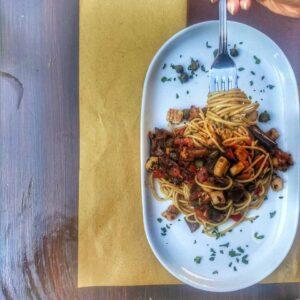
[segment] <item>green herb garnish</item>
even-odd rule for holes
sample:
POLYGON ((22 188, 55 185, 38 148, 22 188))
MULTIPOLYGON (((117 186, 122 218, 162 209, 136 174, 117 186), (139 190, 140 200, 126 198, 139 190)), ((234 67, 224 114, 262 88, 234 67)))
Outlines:
POLYGON ((196 244, 197 242, 195 239, 193 244, 196 244))
POLYGON ((203 72, 207 73, 208 71, 208 69, 207 71, 204 65, 200 65, 202 66, 200 67, 203 72))
POLYGON ((181 65, 177 65, 171 64, 171 68, 175 70, 176 72, 180 74, 184 72, 184 67, 181 65))
POLYGON ((236 258, 236 262, 239 263, 239 258, 236 258))
POLYGON ((271 84, 270 84, 265 87, 269 88, 271 91, 275 86, 271 84))
POLYGON ((214 59, 216 57, 218 53, 218 49, 215 49, 213 52, 214 59))
POLYGON ((219 245, 219 247, 224 247, 228 248, 229 246, 229 242, 227 242, 227 243, 219 245))
POLYGON ((218 274, 218 271, 216 270, 211 273, 213 274, 218 274))
POLYGON ((283 196, 279 196, 279 199, 283 199, 284 197, 283 196))
POLYGON ((222 250, 219 251, 221 252, 219 253, 224 254, 224 251, 222 250))
POLYGON ((184 72, 185 73, 181 73, 179 77, 178 75, 178 78, 182 84, 188 81, 189 79, 189 75, 188 74, 184 72))
POLYGON ((232 262, 230 262, 228 266, 231 267, 232 266, 232 262))
POLYGON ((186 93, 189 94, 189 90, 187 90, 186 93))
POLYGON ((171 81, 172 79, 173 78, 168 78, 165 76, 164 75, 161 79, 162 82, 164 83, 168 81, 171 81))
POLYGON ((253 57, 255 61, 255 64, 260 64, 261 62, 261 61, 258 57, 254 55, 253 57))
POLYGON ((249 82, 251 87, 252 85, 253 87, 254 82, 252 80, 249 82))
POLYGON ((233 267, 234 271, 237 271, 237 268, 235 266, 233 267))
POLYGON ((206 45, 207 48, 212 48, 211 44, 210 46, 207 40, 206 45))
POLYGON ((160 223, 163 221, 162 218, 157 218, 157 221, 160 223))
POLYGON ((259 235, 258 232, 255 232, 254 237, 257 239, 262 239, 266 236, 262 235, 259 235))
POLYGON ((166 233, 162 232, 161 234, 162 236, 166 236, 166 233))
POLYGON ((179 94, 177 92, 176 94, 176 99, 180 98, 179 97, 179 94))
POLYGON ((253 71, 249 72, 253 75, 255 75, 257 74, 253 71))
POLYGON ((191 70, 193 72, 197 71, 199 69, 200 65, 198 60, 193 60, 195 59, 191 58, 191 62, 189 66, 188 65, 188 70, 191 70))
POLYGON ((162 69, 165 69, 167 65, 168 64, 164 63, 162 69))
POLYGON ((237 249, 240 253, 244 253, 244 249, 243 248, 239 246, 237 249))
POLYGON ((194 261, 196 264, 200 264, 201 263, 202 257, 198 256, 197 255, 194 259, 194 261))
POLYGON ((241 254, 232 249, 232 250, 229 251, 229 256, 232 257, 240 256, 241 254))
POLYGON ((170 227, 167 223, 166 226, 166 228, 170 229, 170 227))
POLYGON ((263 76, 262 75, 261 80, 264 80, 265 78, 265 76, 263 76))
POLYGON ((269 213, 270 214, 270 218, 273 218, 275 216, 276 212, 277 211, 274 211, 269 213))
POLYGON ((240 45, 244 44, 242 43, 244 42, 239 42, 240 45))
POLYGON ((240 67, 239 69, 238 67, 238 71, 244 71, 246 69, 244 67, 240 67))
POLYGON ((234 47, 230 49, 230 54, 232 57, 236 57, 240 54, 239 53, 236 47, 236 44, 234 44, 234 47))
POLYGON ((249 263, 248 259, 247 261, 248 255, 245 255, 243 256, 241 261, 243 262, 241 263, 248 264, 249 263))

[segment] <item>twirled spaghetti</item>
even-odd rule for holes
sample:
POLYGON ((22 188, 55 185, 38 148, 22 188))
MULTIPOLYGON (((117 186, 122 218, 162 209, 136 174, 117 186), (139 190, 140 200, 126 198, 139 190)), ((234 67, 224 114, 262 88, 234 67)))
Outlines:
POLYGON ((293 163, 290 155, 277 148, 275 142, 257 128, 256 123, 258 105, 246 97, 245 93, 238 89, 228 91, 209 94, 206 107, 202 109, 193 107, 188 110, 182 110, 170 109, 167 117, 169 122, 179 126, 173 126, 171 131, 156 128, 154 132, 149 133, 151 147, 150 156, 146 164, 146 168, 149 173, 150 187, 155 198, 160 201, 171 200, 173 204, 163 215, 170 220, 175 218, 179 212, 185 215, 185 220, 193 231, 201 226, 206 234, 213 236, 224 234, 238 224, 248 219, 247 215, 250 209, 260 207, 269 189, 272 180, 279 180, 274 171, 285 170, 293 163), (218 231, 219 226, 225 224, 229 219, 233 219, 234 223, 226 228, 218 231), (157 194, 155 187, 155 180, 157 181, 162 197, 157 194), (181 125, 185 118, 185 124, 181 125))

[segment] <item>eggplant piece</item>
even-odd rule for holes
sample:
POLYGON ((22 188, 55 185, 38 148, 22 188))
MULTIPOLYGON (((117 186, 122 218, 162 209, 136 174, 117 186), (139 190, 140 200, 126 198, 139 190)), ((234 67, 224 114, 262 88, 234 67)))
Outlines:
POLYGON ((189 222, 186 218, 185 216, 184 219, 189 228, 191 232, 192 233, 199 229, 200 225, 198 222, 196 223, 189 222))
POLYGON ((260 141, 262 145, 269 149, 271 149, 277 146, 277 143, 264 133, 259 127, 255 125, 252 125, 248 127, 250 131, 253 135, 256 138, 260 141))

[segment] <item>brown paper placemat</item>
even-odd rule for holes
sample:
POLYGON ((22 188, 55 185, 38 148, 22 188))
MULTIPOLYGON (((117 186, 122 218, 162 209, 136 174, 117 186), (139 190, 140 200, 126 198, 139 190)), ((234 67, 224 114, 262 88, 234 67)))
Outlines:
MULTIPOLYGON (((79 287, 92 286, 167 284, 180 283, 166 271, 155 258, 146 240, 142 222, 140 186, 139 132, 140 108, 143 81, 149 64, 154 54, 166 39, 185 26, 186 20, 186 0, 181 0, 82 0, 80 4, 80 163, 78 281, 79 287)), ((299 281, 300 271, 297 262, 300 252, 299 242, 278 270, 265 281, 272 282, 299 281)))

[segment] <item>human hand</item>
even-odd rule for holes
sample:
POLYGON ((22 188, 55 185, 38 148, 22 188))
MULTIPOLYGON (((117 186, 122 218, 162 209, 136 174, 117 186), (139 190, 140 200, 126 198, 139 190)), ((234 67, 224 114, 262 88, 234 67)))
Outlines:
MULTIPOLYGON (((296 18, 300 18, 300 0, 257 0, 257 3, 258 2, 266 7, 274 13, 283 15, 296 18)), ((228 11, 232 14, 237 14, 240 9, 244 10, 248 10, 251 6, 251 4, 252 0, 227 0, 227 5, 228 11)), ((218 1, 218 0, 209 0, 213 3, 219 2, 218 1)))

